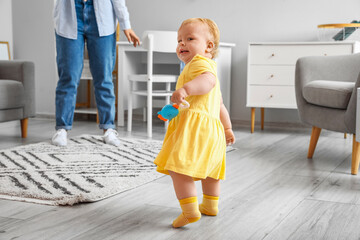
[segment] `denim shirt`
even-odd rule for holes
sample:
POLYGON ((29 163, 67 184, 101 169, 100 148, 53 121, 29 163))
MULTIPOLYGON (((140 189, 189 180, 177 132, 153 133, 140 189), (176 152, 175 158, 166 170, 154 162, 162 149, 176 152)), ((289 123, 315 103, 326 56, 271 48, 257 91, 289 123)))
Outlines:
MULTIPOLYGON (((116 30, 116 19, 118 19, 120 26, 122 30, 130 29, 131 27, 129 18, 129 14, 127 8, 125 4, 125 0, 93 0, 94 9, 97 21, 98 28, 99 32, 99 36, 107 36, 113 34, 116 30)), ((54 14, 55 30, 57 34, 63 37, 71 39, 77 39, 77 20, 74 0, 56 0, 54 10, 54 14)))

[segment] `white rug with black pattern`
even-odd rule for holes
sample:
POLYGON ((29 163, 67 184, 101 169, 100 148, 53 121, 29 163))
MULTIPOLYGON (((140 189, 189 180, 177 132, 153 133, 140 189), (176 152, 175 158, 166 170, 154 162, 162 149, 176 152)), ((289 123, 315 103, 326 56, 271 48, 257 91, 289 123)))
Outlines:
POLYGON ((162 141, 121 138, 122 146, 116 147, 104 144, 101 136, 83 135, 69 139, 68 147, 56 147, 47 142, 22 146, 0 151, 0 198, 52 205, 71 205, 82 202, 92 202, 100 200, 139 186, 154 180, 165 175, 157 173, 153 162, 162 145, 162 141))

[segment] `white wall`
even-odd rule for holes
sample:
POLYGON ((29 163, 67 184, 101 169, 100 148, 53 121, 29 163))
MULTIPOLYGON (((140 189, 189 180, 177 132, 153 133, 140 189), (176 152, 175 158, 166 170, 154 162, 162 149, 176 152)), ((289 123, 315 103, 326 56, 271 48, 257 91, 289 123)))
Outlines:
MULTIPOLYGON (((221 31, 221 41, 235 43, 237 47, 233 48, 233 59, 231 109, 231 115, 233 119, 250 121, 250 111, 245 106, 246 102, 247 48, 248 42, 263 41, 317 41, 317 25, 326 23, 349 22, 356 19, 360 20, 360 1, 356 0, 249 0, 183 0, 179 1, 171 0, 127 0, 132 26, 140 37, 144 30, 177 30, 180 24, 184 19, 192 17, 207 17, 216 21, 221 31)), ((52 15, 53 1, 45 0, 13 0, 13 13, 14 53, 16 58, 35 60, 36 68, 37 112, 54 114, 54 95, 57 79, 55 61, 55 52, 54 35, 52 15)), ((297 110, 287 110, 273 109, 266 111, 266 121, 279 122, 298 122, 297 110)), ((3 9, 4 0, 0 0, 0 17, 3 9)), ((11 0, 6 0, 7 4, 11 0)))
MULTIPOLYGON (((160 30, 177 30, 180 24, 184 19, 192 17, 205 17, 213 19, 219 26, 221 33, 221 41, 235 43, 236 47, 233 50, 231 110, 231 118, 250 121, 250 110, 245 107, 246 103, 247 50, 248 42, 263 41, 317 41, 317 24, 348 22, 356 19, 360 20, 360 1, 356 0, 244 0, 183 0, 179 1, 159 0, 126 0, 130 15, 132 27, 140 36, 145 29, 160 30)), ((265 110, 265 121, 298 122, 297 110, 281 110, 277 109, 265 110)))
POLYGON ((55 36, 53 20, 53 11, 54 1, 44 0, 12 0, 13 30, 14 59, 29 60, 35 63, 36 104, 36 110, 37 114, 49 114, 54 115, 55 111, 55 90, 57 79, 55 52, 55 36))
POLYGON ((11 0, 0 0, 0 41, 5 41, 9 42, 10 48, 10 55, 12 59, 13 57, 13 31, 12 33, 13 26, 12 21, 11 0))

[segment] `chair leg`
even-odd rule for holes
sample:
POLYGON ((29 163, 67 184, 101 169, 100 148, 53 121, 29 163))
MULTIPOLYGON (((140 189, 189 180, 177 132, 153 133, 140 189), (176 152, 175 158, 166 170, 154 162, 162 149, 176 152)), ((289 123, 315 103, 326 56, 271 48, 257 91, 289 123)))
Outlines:
POLYGON ((313 126, 311 136, 308 152, 308 154, 307 158, 312 158, 318 141, 321 132, 321 128, 320 128, 313 126))
POLYGON ((360 143, 356 141, 356 137, 354 133, 353 138, 353 144, 352 155, 351 172, 352 175, 357 175, 358 173, 360 158, 360 143))
POLYGON ((24 118, 26 119, 22 119, 20 120, 21 124, 21 132, 22 138, 26 138, 27 136, 28 120, 28 118, 24 118))
POLYGON ((133 111, 132 106, 132 92, 131 94, 132 88, 132 83, 133 82, 129 81, 129 86, 128 103, 128 110, 127 127, 127 131, 130 132, 132 131, 132 109, 133 111))
POLYGON ((132 131, 132 99, 131 101, 132 96, 131 95, 128 99, 128 112, 127 127, 127 131, 130 132, 132 131))
POLYGON ((151 100, 153 99, 149 98, 151 99, 150 102, 148 97, 147 117, 147 134, 150 139, 152 136, 152 102, 151 100))
POLYGON ((145 106, 143 109, 143 122, 146 122, 147 120, 147 109, 145 106))
POLYGON ((151 96, 152 90, 152 84, 149 80, 148 84, 148 88, 147 103, 147 134, 150 139, 152 136, 152 94, 151 96))

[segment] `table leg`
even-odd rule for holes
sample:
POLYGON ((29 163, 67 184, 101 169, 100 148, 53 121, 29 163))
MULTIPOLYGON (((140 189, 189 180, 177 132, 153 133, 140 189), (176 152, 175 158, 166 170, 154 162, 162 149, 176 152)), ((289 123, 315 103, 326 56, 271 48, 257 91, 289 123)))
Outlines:
POLYGON ((126 79, 127 73, 124 73, 123 64, 124 66, 125 59, 124 54, 124 50, 120 50, 118 46, 117 49, 118 49, 117 56, 117 62, 118 60, 117 69, 117 126, 121 126, 122 128, 125 124, 124 123, 124 100, 123 87, 124 89, 123 82, 128 79, 126 79))
POLYGON ((255 132, 254 131, 255 121, 255 108, 251 108, 251 133, 255 132))

